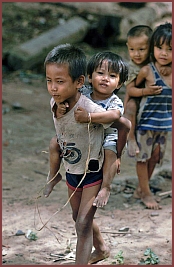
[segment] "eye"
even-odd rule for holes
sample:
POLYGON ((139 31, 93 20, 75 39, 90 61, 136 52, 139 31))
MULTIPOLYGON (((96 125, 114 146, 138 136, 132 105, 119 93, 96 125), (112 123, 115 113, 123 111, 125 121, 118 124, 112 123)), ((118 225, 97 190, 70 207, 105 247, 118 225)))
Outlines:
POLYGON ((58 80, 58 81, 56 82, 60 84, 64 82, 62 80, 58 80))
POLYGON ((115 74, 110 74, 111 79, 112 78, 116 78, 118 76, 115 74))
POLYGON ((103 72, 101 71, 96 72, 100 75, 103 75, 103 72))

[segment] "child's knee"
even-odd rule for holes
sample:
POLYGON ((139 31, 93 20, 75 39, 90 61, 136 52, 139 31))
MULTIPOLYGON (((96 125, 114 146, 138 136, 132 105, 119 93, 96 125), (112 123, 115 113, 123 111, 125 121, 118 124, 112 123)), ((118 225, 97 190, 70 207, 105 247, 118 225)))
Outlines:
POLYGON ((77 235, 81 236, 85 236, 89 231, 91 226, 91 222, 90 224, 89 221, 85 220, 81 220, 77 219, 75 224, 77 235))
POLYGON ((49 149, 50 152, 57 151, 61 150, 60 149, 60 147, 58 143, 57 142, 57 138, 55 135, 51 140, 50 142, 49 149))

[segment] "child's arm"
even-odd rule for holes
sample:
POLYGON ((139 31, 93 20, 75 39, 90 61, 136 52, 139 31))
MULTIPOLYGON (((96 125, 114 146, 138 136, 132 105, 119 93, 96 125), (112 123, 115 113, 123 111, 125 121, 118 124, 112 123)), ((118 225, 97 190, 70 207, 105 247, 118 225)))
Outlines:
POLYGON ((167 76, 171 74, 172 72, 172 65, 167 65, 169 66, 164 66, 160 67, 160 74, 164 76, 167 76))
POLYGON ((103 112, 91 113, 89 114, 84 108, 80 107, 78 107, 76 111, 74 113, 75 118, 77 122, 83 123, 87 123, 91 120, 92 123, 106 124, 111 123, 120 119, 121 114, 120 110, 115 109, 109 110, 103 112))
POLYGON ((128 91, 129 96, 134 97, 140 97, 149 95, 153 95, 160 94, 162 89, 162 86, 158 86, 153 84, 148 85, 147 87, 139 88, 138 87, 146 78, 149 72, 149 68, 148 66, 144 66, 140 71, 136 79, 128 84, 126 87, 127 93, 128 91))

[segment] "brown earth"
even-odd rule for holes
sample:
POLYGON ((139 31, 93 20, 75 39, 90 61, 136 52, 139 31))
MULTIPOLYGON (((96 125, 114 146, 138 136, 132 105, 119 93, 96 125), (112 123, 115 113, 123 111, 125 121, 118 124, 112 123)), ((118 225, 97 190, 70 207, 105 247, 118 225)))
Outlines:
MULTIPOLYGON (((71 217, 71 211, 69 203, 60 211, 67 200, 67 190, 64 178, 55 188, 49 198, 45 199, 42 195, 42 189, 45 184, 49 166, 49 156, 47 152, 50 138, 55 134, 49 103, 50 98, 48 94, 43 76, 27 73, 28 78, 21 76, 17 72, 5 76, 3 80, 3 103, 2 108, 3 112, 2 147, 3 152, 2 165, 3 169, 2 198, 3 203, 2 220, 3 265, 23 265, 34 264, 45 265, 70 264, 74 262, 70 256, 74 256, 76 237, 74 223, 71 217), (28 230, 32 230, 39 238, 35 241, 28 240, 25 235, 15 235, 19 229, 26 234, 28 230), (39 230, 46 221, 50 220, 43 229, 39 230), (61 254, 63 259, 57 256, 51 254, 61 254), (37 202, 36 197, 41 195, 37 202), (38 208, 34 209, 38 202, 38 208)), ((155 211, 146 209, 139 200, 135 200, 132 196, 133 189, 137 183, 134 160, 127 157, 125 152, 122 161, 120 176, 115 177, 109 202, 105 208, 97 210, 95 219, 99 225, 105 240, 111 249, 111 257, 97 264, 111 265, 116 263, 115 256, 123 250, 124 265, 139 265, 141 258, 146 259, 144 255, 146 248, 150 248, 158 257, 161 265, 172 265, 172 198, 163 196, 161 200, 162 210, 155 211), (120 229, 126 227, 128 231, 120 233, 120 229)), ((156 178, 153 179, 152 188, 157 194, 171 190, 172 183, 171 170, 171 158, 172 150, 170 134, 163 167, 155 169, 156 178)), ((62 174, 64 170, 62 166, 62 174)))

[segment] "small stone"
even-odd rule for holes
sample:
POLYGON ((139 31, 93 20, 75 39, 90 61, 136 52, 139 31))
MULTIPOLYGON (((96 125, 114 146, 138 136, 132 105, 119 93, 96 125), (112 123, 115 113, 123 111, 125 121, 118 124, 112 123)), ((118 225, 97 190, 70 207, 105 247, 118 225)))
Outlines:
POLYGON ((18 230, 15 235, 17 236, 24 235, 26 234, 21 230, 18 230))
POLYGON ((22 107, 20 103, 19 102, 15 102, 12 104, 12 108, 15 109, 22 109, 22 107))
POLYGON ((119 229, 119 232, 125 232, 129 231, 129 227, 123 227, 119 229))
POLYGON ((152 211, 151 216, 159 216, 159 213, 157 212, 153 212, 152 211))

